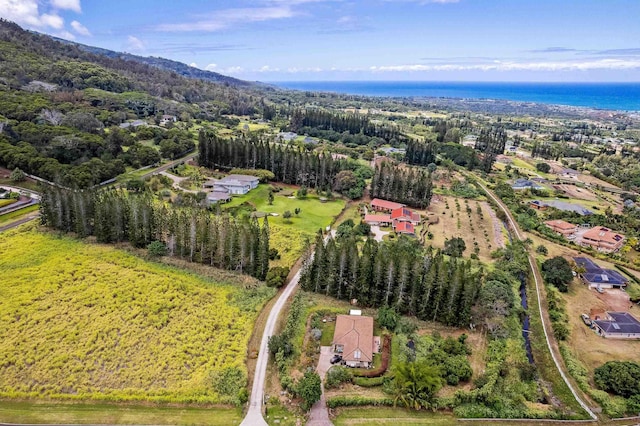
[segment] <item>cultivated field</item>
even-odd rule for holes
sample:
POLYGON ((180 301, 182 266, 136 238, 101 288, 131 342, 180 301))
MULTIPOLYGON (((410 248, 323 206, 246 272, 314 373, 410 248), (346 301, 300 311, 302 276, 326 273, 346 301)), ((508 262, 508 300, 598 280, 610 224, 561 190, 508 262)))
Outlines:
POLYGON ((245 290, 233 285, 220 283, 164 265, 148 262, 112 247, 84 243, 68 238, 38 232, 32 227, 23 227, 0 235, 0 268, 2 275, 0 296, 0 397, 44 397, 122 401, 137 400, 176 402, 235 403, 245 388, 246 378, 245 360, 248 341, 258 311, 274 291, 263 286, 245 290))
POLYGON ((465 204, 465 199, 445 196, 434 197, 427 212, 434 213, 439 222, 428 226, 428 231, 433 234, 433 240, 425 239, 425 243, 443 249, 445 240, 460 236, 465 241, 466 249, 463 255, 467 257, 474 252, 476 246, 478 251, 478 257, 484 262, 491 262, 490 253, 503 245, 503 237, 501 232, 496 232, 496 226, 499 230, 501 225, 498 220, 497 224, 492 217, 489 205, 485 202, 470 200, 465 204), (482 215, 478 214, 477 206, 481 208, 482 215), (467 207, 472 211, 468 214, 467 207))

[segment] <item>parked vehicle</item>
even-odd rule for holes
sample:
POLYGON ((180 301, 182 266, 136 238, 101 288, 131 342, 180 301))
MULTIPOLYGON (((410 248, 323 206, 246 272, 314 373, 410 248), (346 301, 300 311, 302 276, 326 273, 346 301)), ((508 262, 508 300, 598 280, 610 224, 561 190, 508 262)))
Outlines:
POLYGON ((596 291, 601 294, 603 294, 605 291, 600 287, 596 287, 596 291))
POLYGON ((337 354, 333 356, 330 361, 331 364, 335 364, 341 362, 342 360, 342 356, 337 354))
POLYGON ((587 314, 583 313, 582 315, 581 313, 581 318, 586 325, 589 326, 593 323, 592 322, 590 318, 587 314))

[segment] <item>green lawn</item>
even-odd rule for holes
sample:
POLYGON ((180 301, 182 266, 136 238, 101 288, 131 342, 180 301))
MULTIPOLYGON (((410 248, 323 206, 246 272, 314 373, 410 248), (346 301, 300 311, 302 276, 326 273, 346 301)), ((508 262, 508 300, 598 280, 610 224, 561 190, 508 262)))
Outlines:
POLYGON ((316 233, 319 229, 323 229, 330 225, 335 217, 339 215, 346 203, 341 198, 322 203, 317 195, 311 194, 304 199, 290 198, 279 194, 292 192, 285 189, 279 193, 274 193, 274 200, 272 205, 268 205, 268 195, 270 184, 260 184, 257 188, 242 196, 234 197, 231 202, 223 205, 224 209, 235 210, 238 215, 244 210, 241 205, 246 202, 250 205, 245 211, 248 215, 253 207, 257 212, 276 213, 278 216, 269 216, 269 221, 271 233, 270 245, 277 249, 281 256, 280 262, 273 262, 274 266, 282 265, 290 267, 299 258, 304 248, 305 240, 313 241, 316 233), (283 215, 286 210, 291 212, 292 216, 288 221, 284 219, 283 215), (299 215, 295 215, 295 208, 301 209, 299 215))
POLYGON ((189 424, 207 425, 216 426, 240 424, 243 415, 238 409, 228 408, 199 408, 153 407, 143 406, 78 404, 23 402, 0 401, 0 422, 11 423, 29 423, 36 424, 41 423, 74 424, 156 424, 160 425, 189 424))
POLYGON ((14 182, 8 178, 0 178, 0 187, 5 186, 10 186, 18 188, 22 188, 37 192, 39 191, 38 183, 33 181, 27 180, 20 182, 14 182))
POLYGON ((363 426, 386 425, 418 426, 427 425, 435 425, 448 426, 457 424, 456 419, 453 415, 442 413, 435 413, 427 411, 413 411, 400 408, 382 407, 355 407, 353 408, 339 408, 337 417, 333 420, 334 426, 358 425, 363 426))

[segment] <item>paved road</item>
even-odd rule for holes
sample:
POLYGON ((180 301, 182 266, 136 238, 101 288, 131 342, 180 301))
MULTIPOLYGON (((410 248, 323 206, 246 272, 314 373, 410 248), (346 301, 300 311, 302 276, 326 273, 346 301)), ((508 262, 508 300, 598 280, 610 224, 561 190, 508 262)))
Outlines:
MULTIPOLYGON (((240 426, 266 426, 267 424, 262 415, 262 409, 264 402, 264 387, 269 354, 268 347, 268 340, 274 333, 279 315, 286 302, 295 290, 301 276, 301 268, 294 276, 281 294, 271 310, 268 317, 262 337, 257 361, 248 411, 240 426)), ((331 235, 335 235, 335 231, 331 230, 331 235)), ((330 236, 326 236, 325 241, 326 242, 330 236)))
POLYGON ((301 270, 296 273, 278 299, 270 312, 262 337, 259 353, 256 365, 255 374, 249 405, 249 409, 246 416, 240 426, 266 426, 267 424, 263 417, 262 412, 264 393, 264 387, 269 354, 268 347, 268 338, 274 334, 276 325, 279 315, 287 300, 294 291, 299 281, 301 274, 301 270))
POLYGON ((314 404, 311 408, 309 419, 306 424, 306 426, 333 426, 333 424, 330 420, 325 398, 324 385, 324 380, 327 372, 331 366, 330 360, 333 354, 330 346, 322 346, 317 368, 316 370, 321 379, 323 384, 322 389, 322 395, 320 400, 314 404))
MULTIPOLYGON (((538 308, 545 337, 548 348, 557 369, 576 400, 594 421, 598 419, 596 415, 578 394, 565 373, 563 367, 559 361, 560 357, 557 342, 551 340, 549 330, 550 326, 542 308, 541 293, 540 288, 543 280, 534 257, 531 253, 528 253, 528 258, 533 275, 536 288, 538 304, 538 308)), ((510 211, 500 199, 491 191, 479 182, 478 184, 500 207, 504 212, 518 240, 524 241, 523 235, 513 217, 510 211)))

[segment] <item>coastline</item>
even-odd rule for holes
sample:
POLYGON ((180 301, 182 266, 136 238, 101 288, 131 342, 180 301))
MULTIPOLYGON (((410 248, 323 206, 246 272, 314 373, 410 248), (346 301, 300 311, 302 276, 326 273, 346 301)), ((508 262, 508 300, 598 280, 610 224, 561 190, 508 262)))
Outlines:
POLYGON ((480 102, 484 104, 499 104, 528 109, 532 107, 537 108, 560 110, 559 112, 608 113, 631 115, 640 119, 640 83, 563 83, 559 82, 549 83, 525 82, 472 82, 390 81, 297 81, 291 82, 279 81, 267 83, 282 89, 289 90, 318 92, 333 95, 350 96, 431 103, 436 104, 462 104, 466 105, 480 102))

